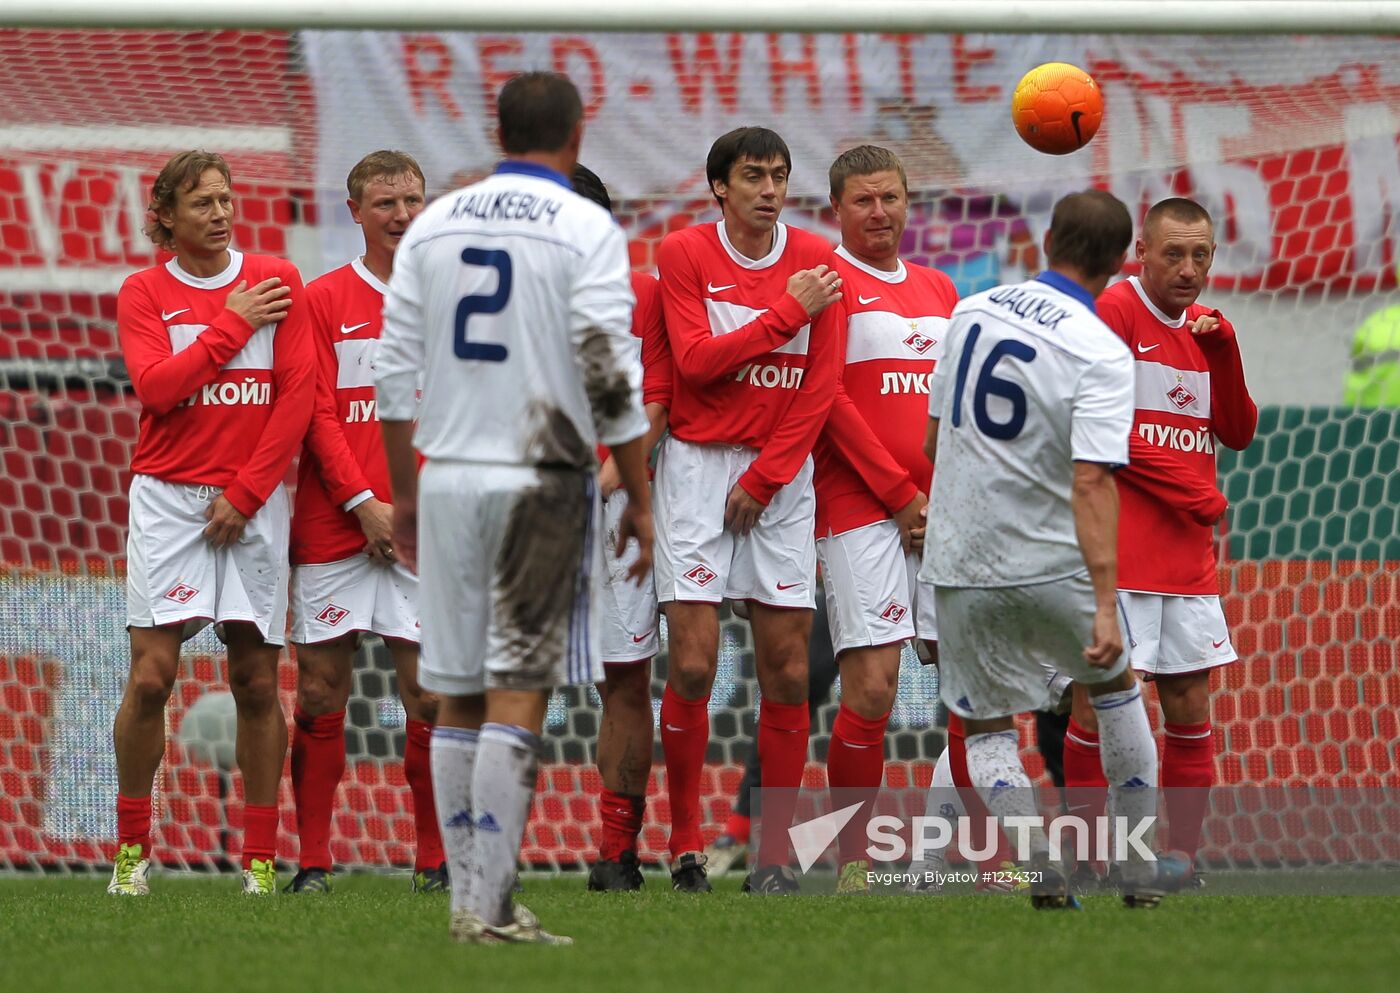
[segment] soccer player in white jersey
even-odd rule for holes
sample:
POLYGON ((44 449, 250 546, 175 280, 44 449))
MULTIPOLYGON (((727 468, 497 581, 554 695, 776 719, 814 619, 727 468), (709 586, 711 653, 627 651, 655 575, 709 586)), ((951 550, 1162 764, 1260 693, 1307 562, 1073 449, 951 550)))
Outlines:
MULTIPOLYGON (((936 586, 943 702, 964 720, 969 774, 988 809, 1004 823, 1010 817, 1037 818, 1035 797, 1019 756, 1014 715, 1045 704, 1047 670, 1058 670, 1086 686, 1101 724, 1103 764, 1114 812, 1136 824, 1156 814, 1157 755, 1137 681, 1127 662, 1116 594, 1118 496, 1112 470, 1127 463, 1133 411, 1133 364, 1127 348, 1094 313, 1094 298, 1123 265, 1133 226, 1124 204, 1099 190, 1067 195, 1055 205, 1045 247, 1049 269, 1031 281, 996 288, 963 300, 954 311, 945 353, 931 381, 927 449, 935 468, 922 578, 936 586)), ((1045 830, 1030 829, 1032 901, 1036 907, 1075 907, 1064 865, 1051 862, 1045 830)), ((1121 871, 1126 905, 1155 905, 1161 896, 1153 864, 1131 848, 1121 871)))
POLYGON ((165 747, 165 706, 177 676, 181 642, 212 622, 228 648, 229 683, 237 708, 237 760, 244 784, 243 890, 251 894, 275 894, 278 785, 287 748, 286 724, 277 697, 277 663, 286 630, 289 506, 282 482, 311 417, 316 371, 303 292, 297 270, 284 260, 238 251, 231 246, 234 210, 229 168, 221 156, 192 150, 174 156, 156 176, 145 233, 174 258, 128 277, 118 294, 118 332, 124 358, 141 405, 140 434, 132 462, 127 560, 128 627, 131 649, 131 671, 113 729, 118 773, 117 819, 119 844, 109 894, 145 895, 151 852, 151 790, 165 747))
POLYGON ((808 750, 807 653, 814 603, 815 561, 811 451, 832 403, 838 376, 840 316, 828 306, 841 298, 831 247, 822 238, 779 222, 792 158, 782 137, 765 128, 743 127, 719 137, 710 148, 705 171, 723 219, 669 234, 657 253, 666 326, 676 373, 669 431, 657 461, 657 593, 668 620, 669 664, 660 717, 672 821, 670 843, 673 888, 708 893, 700 825, 700 783, 709 736, 708 703, 718 661, 720 603, 724 598, 747 601, 755 641, 755 668, 762 696, 757 733, 762 786, 769 790, 756 865, 744 889, 786 894, 798 888, 789 861, 788 802, 800 787, 808 750))
POLYGON ((639 581, 651 569, 651 505, 642 440, 646 430, 637 342, 630 330, 633 301, 625 236, 605 210, 572 192, 570 182, 583 134, 583 108, 576 89, 563 75, 536 72, 514 76, 497 96, 498 135, 506 157, 491 177, 435 200, 415 221, 396 253, 376 370, 377 397, 392 484, 394 548, 401 561, 419 572, 423 647, 419 684, 441 698, 431 757, 437 808, 450 870, 453 936, 466 943, 562 943, 512 898, 516 866, 536 781, 539 743, 549 693, 555 687, 600 679, 595 588, 603 566, 595 444, 609 445, 629 501, 618 524, 619 549, 634 539, 638 550, 630 574, 639 581), (419 478, 415 449, 427 460, 419 478))
POLYGON ((307 296, 318 363, 317 403, 300 462, 291 536, 291 616, 298 671, 291 767, 300 850, 298 872, 288 888, 290 892, 327 892, 333 866, 330 838, 334 798, 346 765, 344 726, 355 648, 364 632, 382 636, 391 656, 406 717, 404 771, 411 793, 415 828, 414 889, 420 893, 446 890, 447 874, 432 793, 429 744, 437 700, 417 686, 418 646, 417 577, 393 558, 388 470, 374 400, 373 365, 380 333, 383 300, 396 249, 410 223, 425 206, 425 181, 416 160, 401 152, 380 150, 362 158, 347 175, 348 207, 363 233, 364 254, 308 284, 307 296))

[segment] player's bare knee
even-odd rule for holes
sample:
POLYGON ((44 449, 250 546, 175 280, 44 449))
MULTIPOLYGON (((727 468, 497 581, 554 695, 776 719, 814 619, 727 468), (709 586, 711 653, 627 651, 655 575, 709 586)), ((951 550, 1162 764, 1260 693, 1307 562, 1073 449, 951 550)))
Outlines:
POLYGON ((783 703, 802 703, 808 699, 809 663, 804 644, 801 651, 778 651, 758 659, 756 667, 761 692, 764 698, 783 703))
POLYGON ((873 648, 860 648, 844 652, 838 659, 842 683, 842 703, 861 717, 874 720, 890 712, 896 697, 899 671, 899 646, 880 646, 873 648))
POLYGON ((231 663, 229 669, 229 687, 239 712, 243 714, 261 714, 278 706, 278 682, 276 666, 252 664, 235 665, 231 663))
POLYGON ((1075 683, 1072 690, 1072 704, 1071 713, 1074 720, 1083 730, 1096 733, 1098 729, 1097 719, 1087 687, 1082 684, 1075 683))
POLYGON ((160 666, 153 664, 142 664, 138 661, 132 668, 126 690, 126 697, 137 710, 142 713, 162 712, 173 690, 174 682, 173 670, 168 673, 160 666))
POLYGON ((1187 674, 1157 677, 1156 683, 1163 714, 1166 721, 1176 724, 1192 724, 1206 722, 1210 717, 1210 701, 1209 670, 1187 674))
POLYGON ((646 663, 628 664, 606 666, 606 679, 600 686, 602 699, 607 708, 622 708, 630 711, 651 710, 650 666, 646 663))

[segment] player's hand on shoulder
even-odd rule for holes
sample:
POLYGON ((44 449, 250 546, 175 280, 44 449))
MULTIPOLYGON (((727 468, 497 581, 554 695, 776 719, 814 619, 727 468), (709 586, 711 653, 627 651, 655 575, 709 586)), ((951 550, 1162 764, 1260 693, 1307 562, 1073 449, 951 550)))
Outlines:
POLYGON ((906 554, 921 555, 926 528, 927 508, 927 496, 920 491, 908 504, 893 515, 893 519, 899 528, 902 547, 906 554))
POLYGON ((754 528, 766 507, 743 488, 739 483, 735 483, 728 496, 725 513, 725 528, 738 535, 746 535, 754 528))
POLYGON ((414 505, 406 503, 392 505, 392 550, 396 559, 412 573, 417 574, 417 509, 414 505))
POLYGON ((278 277, 270 277, 249 288, 246 280, 239 281, 226 299, 225 308, 237 314, 255 328, 282 320, 287 314, 291 305, 291 288, 278 277))
POLYGON ((620 518, 615 553, 621 559, 631 539, 637 542, 637 557, 626 575, 638 587, 651 571, 653 560, 654 526, 650 509, 639 507, 629 501, 620 518))
POLYGON ((816 268, 797 271, 789 278, 786 289, 806 310, 810 317, 814 317, 831 304, 841 299, 841 278, 838 271, 825 265, 818 265, 816 268))
POLYGON ((1121 656, 1123 651, 1123 643, 1117 616, 1117 602, 1109 604, 1100 605, 1096 610, 1092 628, 1093 642, 1083 650, 1084 658, 1092 667, 1105 669, 1111 668, 1121 656))
POLYGON ((393 547, 393 509, 390 504, 372 497, 355 506, 352 512, 357 516, 362 531, 366 539, 365 553, 373 559, 383 562, 391 562, 395 559, 393 547))
POLYGON ((238 511, 224 495, 220 494, 206 509, 205 518, 209 522, 203 532, 205 538, 216 547, 223 547, 233 544, 240 539, 249 519, 238 511))

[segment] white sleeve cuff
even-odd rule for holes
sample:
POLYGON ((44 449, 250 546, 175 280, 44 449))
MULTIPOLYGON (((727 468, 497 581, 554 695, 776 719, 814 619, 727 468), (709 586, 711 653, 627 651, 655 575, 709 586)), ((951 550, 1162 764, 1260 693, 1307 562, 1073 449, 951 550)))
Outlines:
POLYGON ((358 493, 345 501, 342 505, 343 510, 348 512, 353 511, 356 507, 373 498, 374 495, 372 490, 367 489, 358 493))

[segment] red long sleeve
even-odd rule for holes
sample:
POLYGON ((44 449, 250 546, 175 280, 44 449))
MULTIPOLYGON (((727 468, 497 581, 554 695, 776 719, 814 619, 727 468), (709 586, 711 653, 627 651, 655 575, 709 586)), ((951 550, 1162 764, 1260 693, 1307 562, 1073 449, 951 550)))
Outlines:
POLYGON ((321 480, 334 504, 340 505, 354 495, 373 488, 363 468, 348 444, 337 409, 336 386, 339 368, 331 335, 339 332, 313 302, 311 318, 307 330, 311 338, 315 361, 314 406, 305 440, 307 449, 316 462, 321 480))
POLYGON ((640 334, 643 371, 643 404, 658 404, 670 410, 674 389, 674 368, 664 320, 659 283, 653 276, 634 273, 633 286, 637 301, 634 317, 634 334, 640 334))
POLYGON ((1115 477, 1121 485, 1129 485, 1170 507, 1181 509, 1199 524, 1212 526, 1226 510, 1228 500, 1217 488, 1200 477, 1180 472, 1180 459, 1149 443, 1135 432, 1130 438, 1130 463, 1117 471, 1115 477))
POLYGON ((838 382, 835 395, 822 437, 836 455, 845 461, 861 478, 891 514, 905 507, 919 493, 919 487, 904 467, 891 455, 838 382))
POLYGON ((1211 377, 1211 416, 1213 432, 1222 443, 1235 450, 1243 450, 1253 441, 1258 421, 1258 409, 1247 389, 1236 333, 1232 325, 1217 310, 1210 313, 1220 322, 1211 332, 1194 336, 1209 366, 1211 377))
POLYGON ((679 239, 667 238, 658 250, 657 263, 664 276, 661 282, 664 319, 675 367, 693 386, 701 386, 732 376, 745 365, 787 344, 809 320, 806 310, 792 295, 784 292, 763 312, 747 323, 726 334, 715 335, 705 307, 704 292, 707 284, 694 260, 679 239))
POLYGON ((829 307, 812 320, 806 370, 799 388, 756 459, 738 481, 739 485, 755 499, 766 505, 781 487, 792 481, 809 455, 825 423, 835 397, 839 378, 840 356, 838 336, 844 332, 843 311, 838 307, 829 307))
POLYGON ((292 271, 293 275, 285 280, 292 288, 293 307, 278 326, 273 345, 272 387, 273 401, 269 418, 251 455, 223 494, 239 512, 251 518, 281 482, 307 431, 315 401, 316 377, 309 313, 300 279, 292 271))
POLYGON ((118 294, 118 334, 123 356, 138 399, 149 412, 157 416, 167 414, 202 387, 214 382, 219 376, 221 367, 247 344, 255 329, 243 318, 227 309, 186 348, 173 354, 170 336, 157 306, 143 284, 133 283, 131 291, 118 294))

